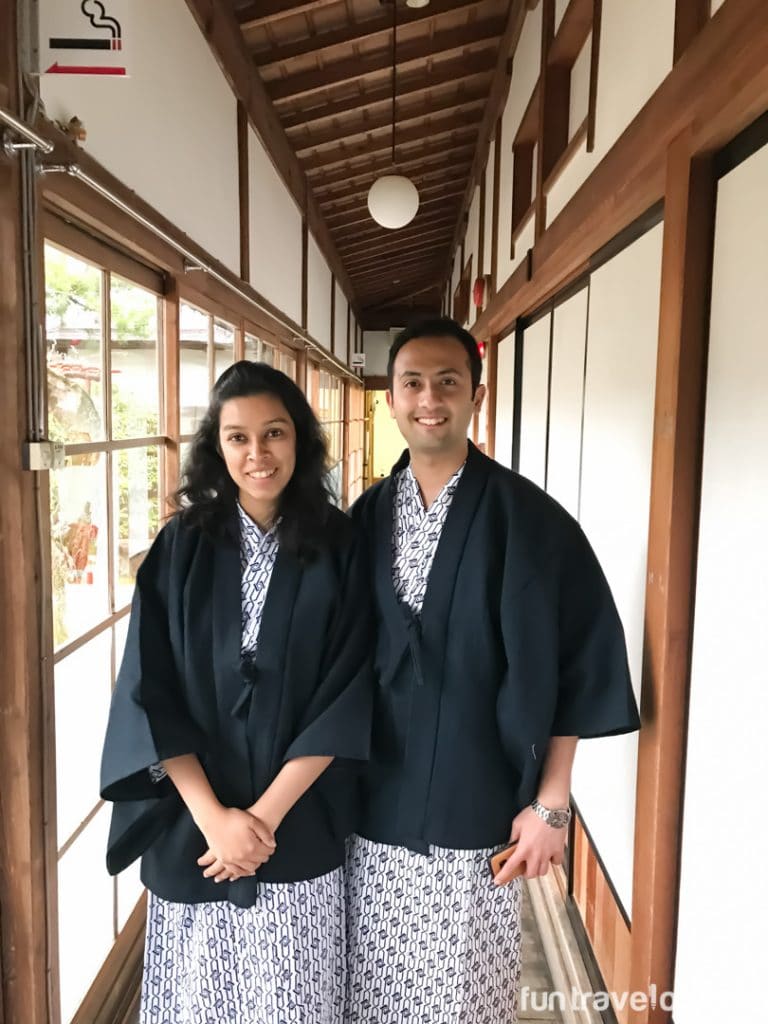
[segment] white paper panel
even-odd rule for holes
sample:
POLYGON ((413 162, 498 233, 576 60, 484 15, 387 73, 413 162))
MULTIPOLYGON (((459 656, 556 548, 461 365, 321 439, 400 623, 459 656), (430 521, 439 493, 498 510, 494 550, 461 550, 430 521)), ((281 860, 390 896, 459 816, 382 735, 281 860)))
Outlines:
MULTIPOLYGON (((638 696, 641 676, 652 446, 662 238, 661 223, 591 276, 582 465, 581 522, 607 575, 623 622, 634 686, 638 696)), ((586 741, 579 746, 574 773, 573 792, 626 913, 631 914, 637 741, 637 734, 586 741)))
POLYGON ((347 325, 348 303, 345 295, 338 283, 335 283, 334 314, 335 325, 334 332, 334 354, 345 363, 347 362, 347 325))
POLYGON ((266 298, 298 324, 301 318, 302 215, 276 171, 256 134, 249 128, 249 214, 250 236, 250 283, 266 298))
POLYGON ((308 329, 311 336, 329 350, 331 346, 331 298, 332 274, 322 253, 311 234, 308 240, 308 329))
POLYGON ((578 517, 578 509, 584 381, 584 362, 587 322, 588 289, 585 288, 554 310, 547 485, 548 493, 563 505, 574 517, 578 517))
POLYGON ((515 333, 512 333, 498 344, 495 437, 495 460, 510 469, 512 462, 514 399, 515 333))
POLYGON ((519 472, 541 487, 545 487, 548 386, 551 315, 547 314, 524 332, 520 432, 520 455, 519 472))
POLYGON ((485 274, 490 274, 492 263, 493 217, 493 201, 495 154, 496 141, 492 140, 489 150, 488 160, 485 171, 485 215, 483 268, 485 274))
POLYGON ((754 1018, 764 1003, 764 913, 768 904, 763 827, 752 816, 761 813, 762 784, 768 775, 764 724, 768 718, 768 541, 768 289, 768 150, 767 146, 727 175, 719 184, 715 244, 701 510, 685 794, 675 1000, 675 1024, 710 1024, 754 1018))

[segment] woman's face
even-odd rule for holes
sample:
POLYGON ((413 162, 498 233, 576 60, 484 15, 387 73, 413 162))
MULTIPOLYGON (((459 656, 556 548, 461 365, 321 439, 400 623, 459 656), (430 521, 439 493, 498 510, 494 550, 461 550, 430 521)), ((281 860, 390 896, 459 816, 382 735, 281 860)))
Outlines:
POLYGON ((219 445, 228 471, 239 491, 239 500, 245 511, 262 527, 268 526, 274 519, 279 496, 292 477, 296 461, 296 433, 293 421, 280 399, 270 393, 228 399, 222 406, 219 421, 219 445))

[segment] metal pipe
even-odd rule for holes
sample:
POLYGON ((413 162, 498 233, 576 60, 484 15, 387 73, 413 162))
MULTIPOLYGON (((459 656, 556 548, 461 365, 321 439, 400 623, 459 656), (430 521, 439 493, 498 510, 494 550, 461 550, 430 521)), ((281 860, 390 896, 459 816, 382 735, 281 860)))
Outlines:
POLYGON ((205 262, 147 218, 133 209, 126 203, 75 164, 53 164, 39 166, 39 173, 65 173, 78 179, 166 243, 196 268, 214 278, 245 301, 259 309, 290 331, 294 336, 303 342, 348 377, 360 383, 360 378, 331 354, 327 352, 308 335, 298 332, 295 326, 261 304, 245 291, 232 283, 212 266, 205 262))
POLYGON ((36 149, 45 154, 49 154, 53 151, 54 147, 53 143, 45 139, 8 111, 0 106, 0 121, 13 131, 24 139, 28 143, 33 144, 36 149))

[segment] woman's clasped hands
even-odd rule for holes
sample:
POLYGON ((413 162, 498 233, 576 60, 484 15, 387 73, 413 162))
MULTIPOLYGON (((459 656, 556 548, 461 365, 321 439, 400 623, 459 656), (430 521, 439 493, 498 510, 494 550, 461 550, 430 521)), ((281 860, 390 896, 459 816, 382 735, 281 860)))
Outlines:
POLYGON ((208 844, 208 850, 197 860, 197 864, 204 869, 204 877, 213 878, 215 882, 233 881, 245 876, 250 876, 269 859, 276 849, 274 833, 262 819, 245 810, 218 806, 199 826, 208 844))

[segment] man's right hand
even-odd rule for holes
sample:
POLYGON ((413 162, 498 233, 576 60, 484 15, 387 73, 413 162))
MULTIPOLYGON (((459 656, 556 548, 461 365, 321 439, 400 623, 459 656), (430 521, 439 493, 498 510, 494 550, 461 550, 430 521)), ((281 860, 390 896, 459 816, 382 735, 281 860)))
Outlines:
POLYGON ((204 877, 213 877, 216 882, 252 874, 275 853, 276 845, 274 835, 265 823, 243 809, 219 807, 198 824, 208 844, 208 850, 197 862, 199 866, 204 868, 204 877))

